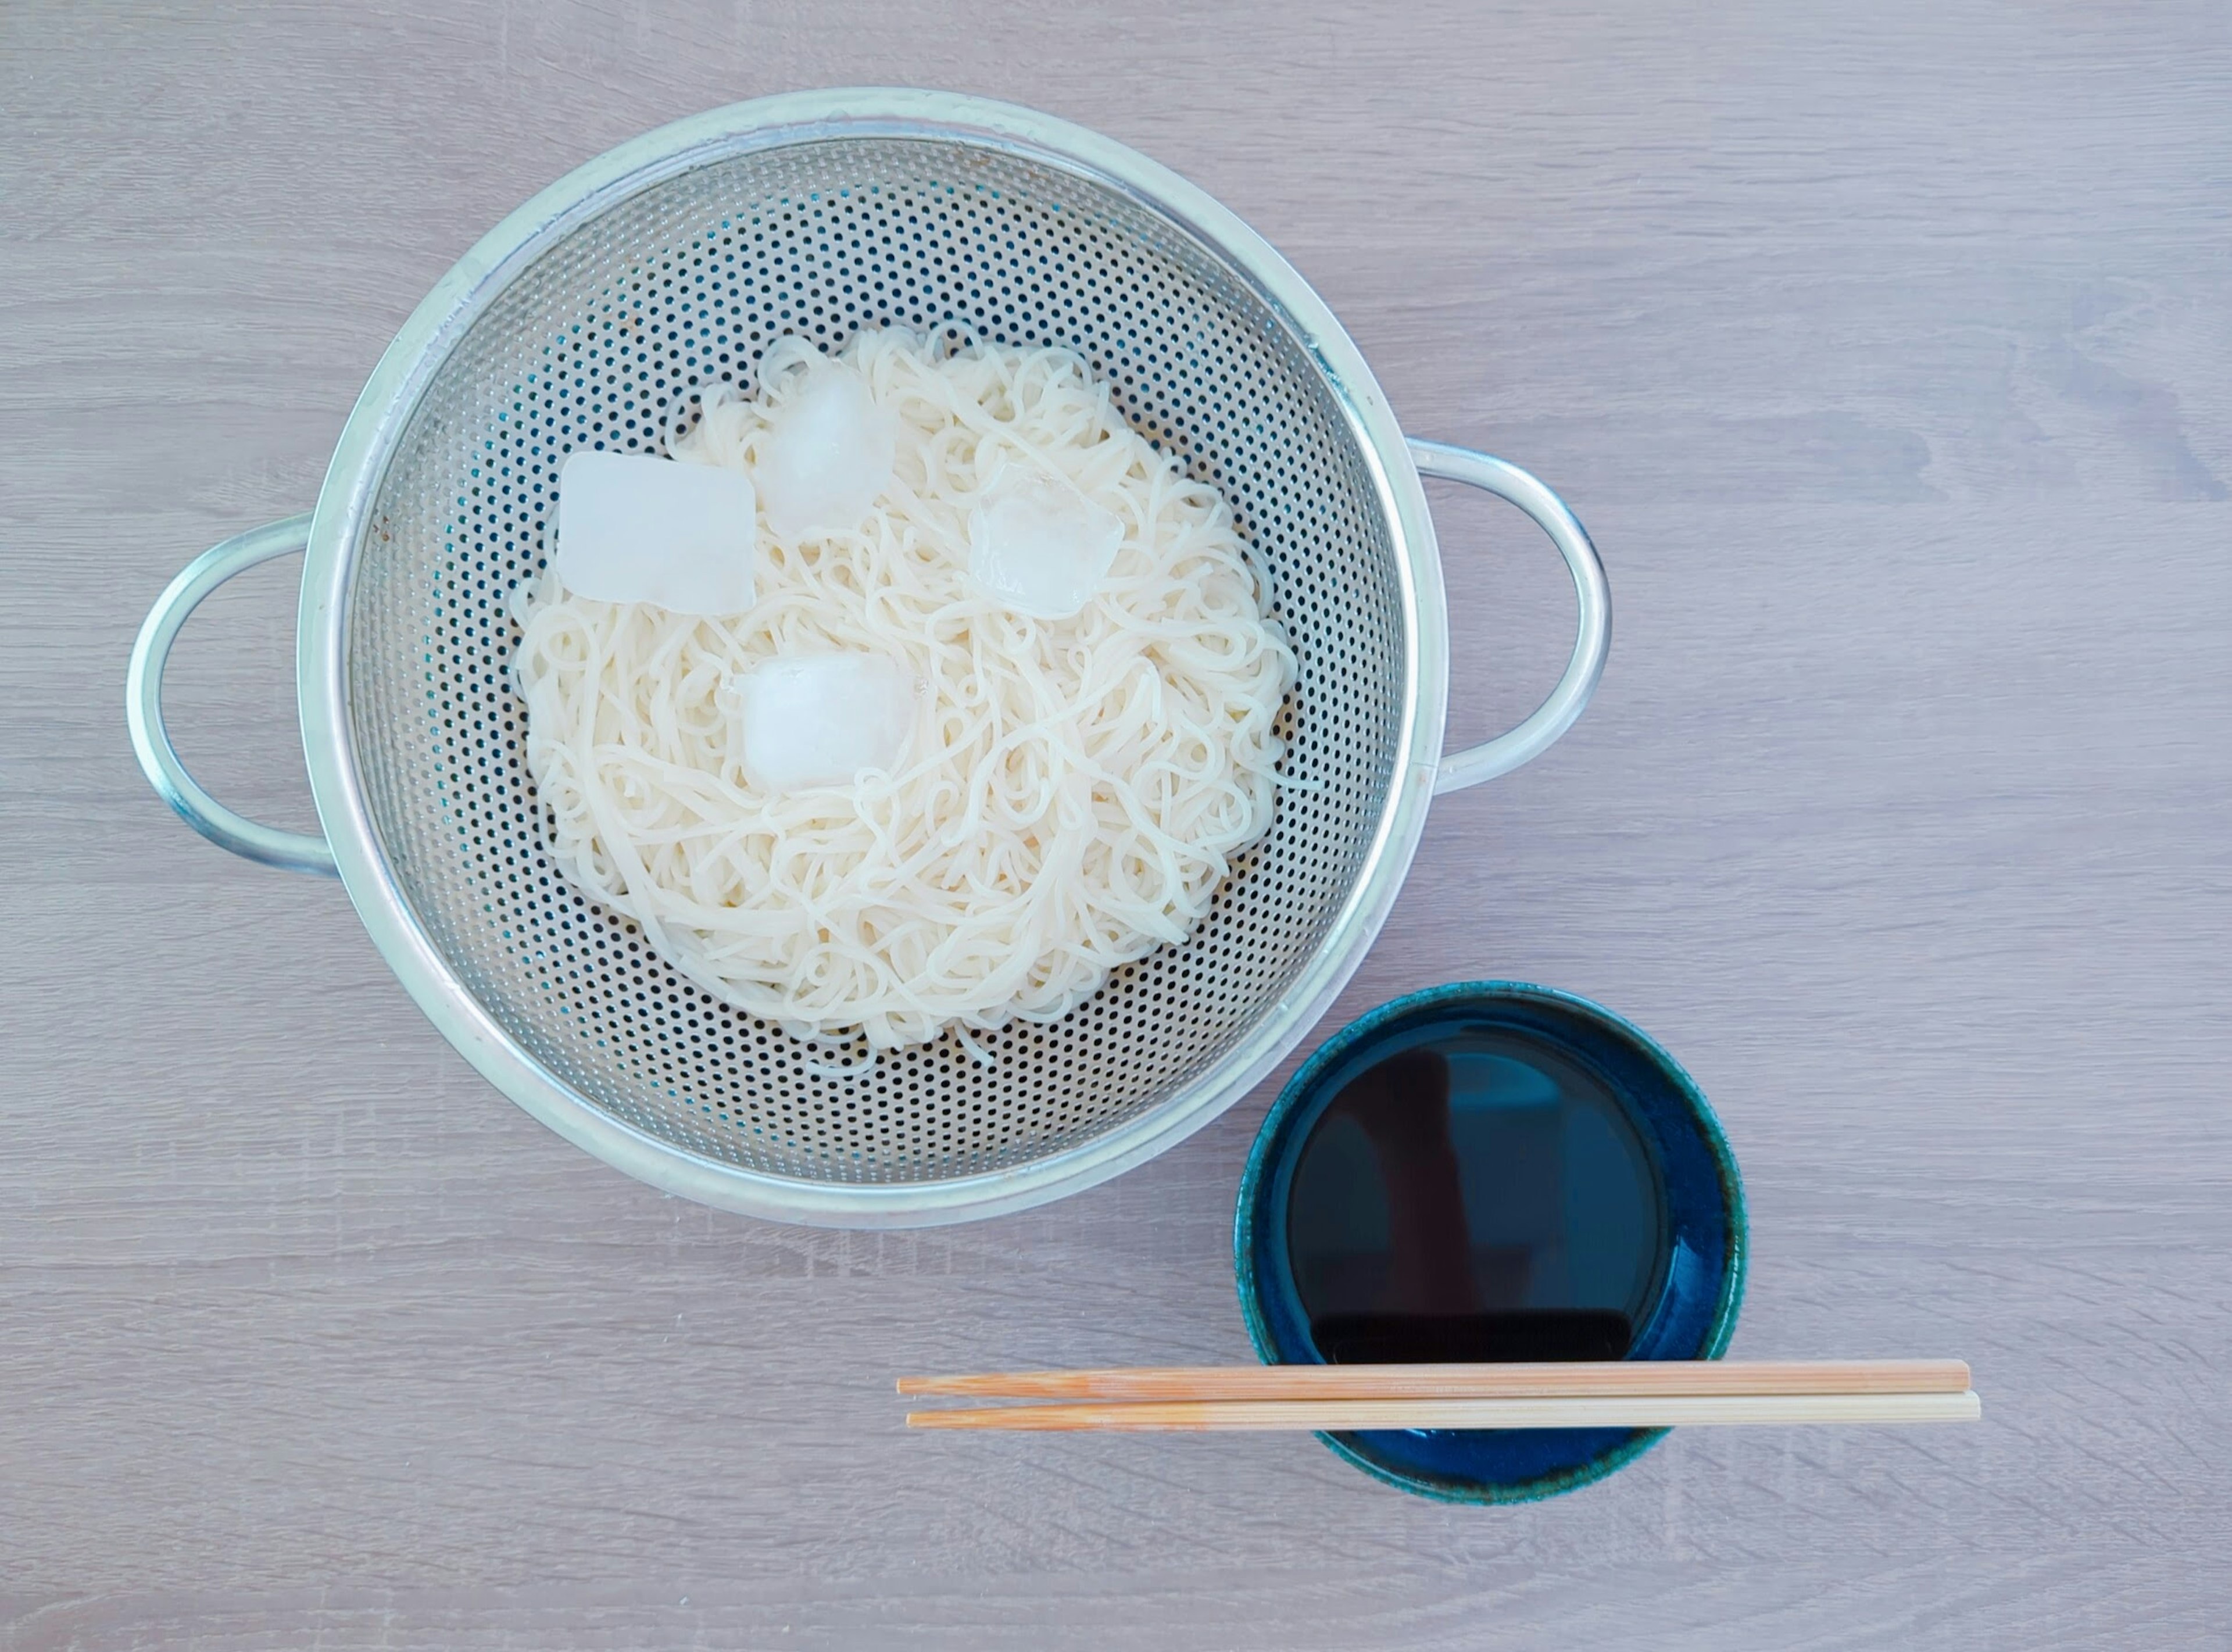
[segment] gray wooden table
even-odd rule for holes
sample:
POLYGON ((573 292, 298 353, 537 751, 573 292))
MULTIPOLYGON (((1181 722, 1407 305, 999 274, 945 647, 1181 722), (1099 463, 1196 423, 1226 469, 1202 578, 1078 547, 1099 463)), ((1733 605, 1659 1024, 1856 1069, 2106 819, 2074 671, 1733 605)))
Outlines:
MULTIPOLYGON (((13 0, 0 15, 0 1647, 1288 1649, 2226 1646, 2232 1593, 2232 37, 2222 5, 1500 3, 1097 7, 920 0, 242 6, 13 0), (898 1370, 1248 1357, 1230 1282, 1228 1225, 1240 1162, 1271 1087, 1153 1165, 1036 1214, 921 1235, 787 1231, 664 1199, 561 1143, 480 1083, 406 1001, 333 885, 260 871, 191 838, 140 782, 122 731, 123 658, 147 601, 195 550, 310 502, 352 397, 393 328, 461 249, 532 190, 632 133, 705 106, 842 81, 925 83, 1027 100, 1124 139, 1205 185, 1282 247, 1345 317, 1411 430, 1500 450, 1560 486, 1599 536, 1619 604, 1613 661, 1596 708, 1547 760, 1437 807, 1403 903, 1336 1015, 1452 977, 1528 977, 1598 996, 1662 1036, 1716 1098, 1749 1177, 1756 1254, 1738 1354, 1966 1354, 1989 1409, 1970 1430, 1690 1432, 1584 1493, 1515 1511, 1444 1509, 1378 1487, 1305 1438, 1012 1440, 905 1436, 887 1392, 898 1370)), ((221 796, 285 823, 309 821, 290 702, 291 566, 224 592, 188 632, 174 677, 185 754, 221 796)), ((1508 722, 1554 677, 1572 600, 1547 546, 1484 503, 1442 501, 1465 736, 1508 722)))

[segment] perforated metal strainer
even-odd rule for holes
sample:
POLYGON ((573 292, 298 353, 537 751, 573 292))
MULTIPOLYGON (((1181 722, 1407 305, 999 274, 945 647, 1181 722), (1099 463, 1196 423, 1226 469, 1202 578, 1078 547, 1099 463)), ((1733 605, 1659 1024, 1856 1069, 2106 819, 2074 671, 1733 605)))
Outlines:
POLYGON ((1165 169, 1092 133, 1012 107, 921 92, 876 90, 788 95, 716 112, 651 133, 581 169, 524 206, 466 256, 414 314, 380 362, 348 422, 313 515, 243 534, 199 558, 158 600, 135 649, 128 696, 135 746, 156 787, 205 836, 257 860, 341 876, 380 950, 439 1029, 510 1098, 583 1148, 657 1186, 715 1205, 789 1221, 864 1226, 952 1221, 1023 1208, 1100 1181, 1182 1139, 1246 1092, 1306 1033, 1362 958, 1407 869, 1431 793, 1487 780, 1544 749, 1577 717, 1601 670, 1610 627, 1604 577, 1579 523, 1540 482, 1487 456, 1404 438, 1355 347, 1306 282, 1239 220, 1165 169), (777 1028, 718 1003, 655 957, 634 926, 574 890, 549 861, 507 671, 516 638, 506 599, 540 564, 560 460, 580 445, 647 450, 696 385, 739 379, 777 338, 801 333, 834 347, 863 325, 934 326, 952 318, 1002 343, 1067 345, 1112 384, 1135 426, 1223 492, 1270 586, 1301 661, 1278 818, 1191 943, 1130 966, 1063 1020, 984 1037, 989 1068, 947 1042, 885 1053, 861 1076, 836 1075, 777 1028), (297 649, 302 726, 324 840, 258 826, 217 803, 186 774, 164 731, 159 691, 170 642, 200 598, 243 567, 307 546, 297 649), (1488 746, 1444 756, 1446 616, 1421 471, 1487 487, 1532 514, 1566 556, 1580 598, 1580 637, 1560 687, 1526 723, 1488 746))

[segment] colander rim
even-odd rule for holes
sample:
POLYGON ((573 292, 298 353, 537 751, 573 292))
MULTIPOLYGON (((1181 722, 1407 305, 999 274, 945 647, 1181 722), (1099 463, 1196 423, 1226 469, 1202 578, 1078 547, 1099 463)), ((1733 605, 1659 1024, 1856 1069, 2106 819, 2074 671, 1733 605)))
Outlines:
POLYGON ((681 1197, 749 1215, 808 1225, 874 1228, 940 1225, 1014 1212, 1080 1191, 1145 1162, 1207 1124, 1267 1078, 1332 1005, 1385 922, 1416 850, 1437 775, 1447 694, 1446 612, 1431 515, 1406 441, 1378 383, 1327 305, 1279 253, 1226 207, 1157 162, 1090 129, 1022 107, 938 91, 865 87, 789 94, 728 106, 662 126, 604 152, 535 195, 479 240, 433 288, 385 351, 347 420, 320 492, 307 548, 298 619, 297 689, 312 793, 346 889, 373 943, 424 1013, 486 1079, 560 1136, 633 1177, 681 1197), (879 137, 963 144, 1077 174, 1120 192, 1189 236, 1265 303, 1317 366, 1360 452, 1389 531, 1404 620, 1401 662, 1406 683, 1386 801, 1348 897, 1294 982, 1216 1065, 1173 1096, 1083 1142, 1022 1166, 942 1180, 882 1184, 821 1182, 747 1169, 690 1151, 614 1118, 534 1059, 471 994, 420 923, 377 839, 354 742, 347 652, 352 582, 369 514, 419 400, 474 321, 540 256, 587 221, 671 177, 764 149, 837 139, 879 137))

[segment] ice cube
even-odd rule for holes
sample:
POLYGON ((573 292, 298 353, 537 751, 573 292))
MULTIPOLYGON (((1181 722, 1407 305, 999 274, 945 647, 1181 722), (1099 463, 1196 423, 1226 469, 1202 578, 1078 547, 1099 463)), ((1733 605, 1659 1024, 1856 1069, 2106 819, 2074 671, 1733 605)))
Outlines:
POLYGON ((1124 534, 1124 522, 1113 513, 1087 499, 1069 483, 1009 468, 997 475, 970 515, 970 575, 979 586, 1015 611, 1041 618, 1062 619, 1079 612, 1110 570, 1124 534))
POLYGON ((820 533, 846 532, 857 528, 891 480, 896 457, 897 417, 877 404, 864 376, 847 365, 817 358, 804 366, 804 379, 774 411, 754 470, 772 533, 788 544, 820 533))
POLYGON ((895 770, 904 757, 916 723, 912 675, 899 662, 879 655, 850 652, 775 658, 734 680, 735 691, 742 709, 744 765, 750 778, 764 790, 779 791, 850 783, 862 769, 895 770))
POLYGON ((568 593, 599 601, 649 603, 682 613, 719 615, 742 612, 754 599, 755 490, 749 478, 736 471, 645 456, 577 450, 565 459, 559 476, 555 560, 559 579, 568 593))

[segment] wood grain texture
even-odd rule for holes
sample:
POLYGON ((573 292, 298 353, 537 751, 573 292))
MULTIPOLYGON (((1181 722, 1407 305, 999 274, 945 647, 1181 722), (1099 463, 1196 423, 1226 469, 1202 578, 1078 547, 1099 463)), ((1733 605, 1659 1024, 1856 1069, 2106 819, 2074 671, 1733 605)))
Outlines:
MULTIPOLYGON (((1080 9, 998 0, 639 0, 469 6, 15 2, 0 10, 0 1648, 1483 1649, 2222 1646, 2232 1553, 2232 47, 2222 3, 1432 1, 1374 10, 1318 0, 1080 9), (459 250, 528 193, 626 135, 724 100, 841 81, 921 83, 1025 100, 1132 142, 1204 185, 1286 249, 1349 324, 1411 430, 1500 450, 1564 490, 1604 547, 1619 613, 1600 700, 1556 752, 1505 781, 1437 803, 1407 891, 1335 1020, 1418 984, 1484 975, 1550 981, 1614 1005, 1664 1039, 1716 1101, 1749 1178, 1755 1255, 1736 1354, 1788 1358, 1942 1349, 1969 1356, 1991 1411, 1965 1430, 1694 1430, 1583 1493, 1513 1510, 1448 1509, 1392 1493, 1300 1438, 1003 1439, 907 1435, 888 1390, 897 1371, 1241 1360, 1228 1232, 1239 1165, 1272 1086, 1159 1161, 1061 1205, 922 1235, 796 1232, 667 1201, 565 1146, 476 1079, 385 974, 339 889, 230 861, 172 820, 132 766, 120 715, 123 659, 145 605, 195 550, 310 502, 353 396, 393 328, 459 250)), ((276 566, 214 599, 181 645, 173 723, 213 790, 283 825, 308 821, 290 707, 291 570, 276 566)), ((1453 738, 1512 721, 1554 677, 1571 602, 1547 547, 1485 502, 1441 499, 1457 656, 1453 738)))

